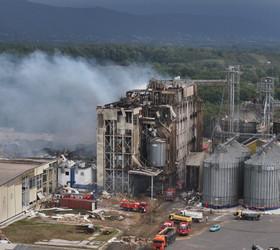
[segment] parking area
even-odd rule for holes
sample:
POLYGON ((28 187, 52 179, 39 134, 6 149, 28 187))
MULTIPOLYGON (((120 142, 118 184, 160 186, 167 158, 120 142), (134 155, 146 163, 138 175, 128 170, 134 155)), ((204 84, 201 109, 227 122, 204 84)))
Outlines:
POLYGON ((177 238, 176 242, 171 245, 168 249, 173 249, 177 250, 181 249, 196 250, 208 250, 212 249, 219 250, 223 250, 227 249, 234 250, 251 250, 252 244, 257 244, 261 246, 265 249, 271 246, 278 247, 280 246, 280 215, 264 215, 260 221, 244 221, 232 220, 232 218, 227 218, 221 225, 222 227, 220 231, 212 233, 207 229, 197 235, 189 236, 189 238, 177 238))

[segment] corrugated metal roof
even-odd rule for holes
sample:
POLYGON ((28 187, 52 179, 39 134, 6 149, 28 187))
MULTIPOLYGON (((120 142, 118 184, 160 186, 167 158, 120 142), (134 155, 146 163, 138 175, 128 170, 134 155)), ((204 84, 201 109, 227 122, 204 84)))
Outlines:
POLYGON ((234 163, 236 162, 238 158, 242 158, 248 156, 249 152, 248 148, 234 140, 230 141, 223 144, 218 145, 213 154, 212 154, 204 161, 207 163, 213 164, 217 163, 234 163))
POLYGON ((271 145, 265 146, 264 144, 264 149, 261 149, 248 160, 245 162, 247 167, 248 164, 249 165, 263 166, 264 168, 267 166, 273 166, 279 168, 280 168, 280 147, 279 143, 275 142, 271 143, 269 144, 271 145))

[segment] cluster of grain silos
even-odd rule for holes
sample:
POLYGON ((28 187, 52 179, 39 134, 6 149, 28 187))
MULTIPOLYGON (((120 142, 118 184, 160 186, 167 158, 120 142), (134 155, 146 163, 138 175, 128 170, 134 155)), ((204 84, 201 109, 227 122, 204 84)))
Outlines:
POLYGON ((236 140, 232 139, 225 143, 220 145, 215 149, 214 153, 209 156, 209 158, 204 161, 203 174, 203 202, 205 206, 216 208, 230 207, 234 206, 238 204, 238 200, 241 194, 243 185, 243 174, 244 162, 249 156, 249 150, 244 146, 239 143, 236 140))
POLYGON ((218 146, 214 152, 204 161, 203 174, 203 205, 215 208, 231 207, 239 204, 237 199, 242 198, 246 207, 256 209, 274 209, 280 207, 280 146, 275 138, 260 148, 254 155, 249 158, 249 152, 247 148, 233 139, 225 143, 218 146))
POLYGON ((265 209, 272 209, 280 207, 280 145, 273 141, 263 146, 263 147, 255 154, 248 160, 245 162, 244 195, 244 205, 250 208, 265 209))

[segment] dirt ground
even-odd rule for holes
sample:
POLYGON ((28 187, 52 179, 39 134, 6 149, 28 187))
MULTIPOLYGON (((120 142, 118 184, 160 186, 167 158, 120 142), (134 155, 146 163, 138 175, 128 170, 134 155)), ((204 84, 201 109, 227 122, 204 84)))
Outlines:
MULTIPOLYGON (((172 202, 160 200, 156 200, 150 201, 147 197, 145 201, 149 203, 149 208, 147 213, 143 214, 135 212, 129 212, 120 210, 118 204, 118 200, 111 199, 104 201, 105 203, 100 202, 102 206, 110 208, 114 207, 115 211, 122 214, 126 218, 122 221, 114 221, 110 222, 110 226, 115 227, 119 229, 123 232, 122 236, 135 236, 140 239, 144 239, 150 242, 154 236, 158 231, 162 223, 168 220, 168 216, 170 213, 186 207, 185 201, 178 199, 172 202)), ((209 226, 214 223, 209 222, 207 223, 204 222, 200 223, 192 223, 192 231, 189 236, 183 236, 185 237, 178 236, 179 239, 183 240, 187 237, 191 237, 199 233, 209 226)), ((115 243, 108 246, 108 249, 136 249, 136 247, 127 246, 127 245, 121 247, 121 244, 115 243)), ((108 221, 96 221, 96 223, 99 223, 104 226, 108 225, 108 221)), ((148 247, 151 244, 147 244, 147 246, 138 247, 137 249, 152 249, 148 247)), ((209 220, 212 216, 215 216, 208 213, 209 220)))
MULTIPOLYGON (((176 210, 185 206, 184 202, 181 201, 167 202, 160 200, 156 200, 150 201, 149 198, 144 198, 140 200, 148 202, 148 212, 143 214, 143 213, 123 211, 119 208, 119 199, 110 199, 100 202, 100 207, 105 208, 114 208, 114 212, 117 212, 126 218, 122 221, 110 221, 110 226, 118 228, 122 231, 124 236, 128 235, 146 238, 151 238, 151 236, 157 233, 161 225, 164 221, 168 220, 168 215, 176 210)), ((102 221, 96 220, 95 222, 99 224, 104 226, 108 225, 108 221, 102 221)))
MULTIPOLYGON (((99 200, 98 205, 98 210, 94 211, 93 216, 88 217, 89 212, 80 210, 66 211, 39 211, 47 216, 35 219, 29 219, 20 221, 15 223, 3 230, 9 239, 14 242, 27 243, 33 243, 37 241, 46 240, 57 238, 68 240, 82 240, 90 237, 83 233, 77 231, 75 226, 90 223, 96 227, 106 229, 106 228, 121 232, 121 239, 130 242, 131 237, 135 243, 135 241, 144 245, 140 249, 147 249, 154 236, 158 231, 163 222, 167 221, 169 214, 178 210, 186 207, 185 201, 178 198, 174 201, 164 201, 160 199, 155 199, 151 201, 149 198, 145 197, 136 200, 141 201, 145 201, 149 204, 147 213, 134 212, 121 210, 119 206, 120 202, 123 197, 118 196, 99 200), (104 220, 94 218, 94 213, 101 213, 104 220), (55 219, 50 216, 60 217, 60 215, 64 215, 70 213, 63 219, 55 219), (83 221, 83 215, 87 215, 86 221, 83 221), (74 218, 78 215, 78 219, 74 218)), ((189 237, 202 231, 205 227, 209 227, 209 223, 192 223, 192 231, 189 237)), ((137 249, 129 244, 122 248, 118 245, 118 249, 137 249)), ((119 243, 115 243, 108 246, 108 249, 117 249, 111 247, 119 243)), ((106 242, 108 240, 98 239, 106 242)), ((183 239, 184 237, 179 237, 183 239)))

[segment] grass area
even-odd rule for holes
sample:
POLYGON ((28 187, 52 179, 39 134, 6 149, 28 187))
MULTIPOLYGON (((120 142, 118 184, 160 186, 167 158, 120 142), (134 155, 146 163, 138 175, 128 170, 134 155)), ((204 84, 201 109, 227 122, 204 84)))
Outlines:
POLYGON ((118 231, 114 229, 110 230, 109 229, 108 233, 102 233, 94 238, 96 239, 94 240, 99 241, 105 241, 103 242, 107 241, 106 242, 116 235, 117 235, 118 231))
POLYGON ((43 222, 42 220, 36 219, 25 219, 20 221, 19 221, 12 224, 6 228, 2 230, 7 237, 8 237, 10 241, 18 243, 22 243, 31 244, 37 241, 41 241, 45 240, 56 239, 73 240, 71 241, 79 240, 83 240, 88 239, 89 235, 83 232, 79 231, 77 227, 74 225, 56 224, 43 222))

